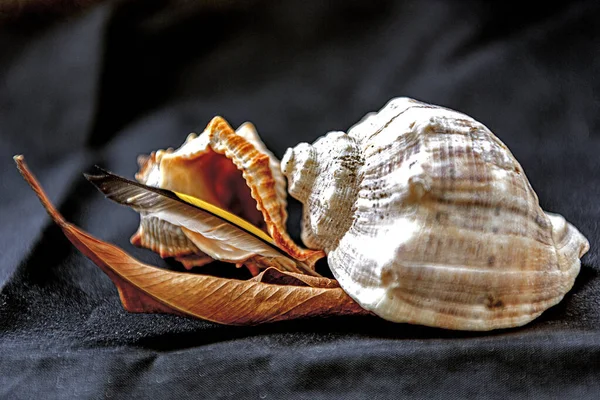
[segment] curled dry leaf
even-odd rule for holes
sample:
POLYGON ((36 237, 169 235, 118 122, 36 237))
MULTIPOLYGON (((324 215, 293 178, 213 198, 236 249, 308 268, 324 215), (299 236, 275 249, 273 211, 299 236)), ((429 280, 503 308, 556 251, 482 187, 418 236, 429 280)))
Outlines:
POLYGON ((244 281, 165 270, 142 263, 129 255, 120 248, 96 238, 72 224, 68 223, 51 203, 35 178, 28 169, 22 156, 14 156, 18 169, 37 195, 50 216, 60 227, 68 239, 84 254, 103 270, 116 285, 124 308, 131 312, 160 312, 195 317, 223 324, 238 325, 249 325, 308 317, 360 314, 371 314, 363 309, 342 290, 335 280, 279 271, 273 268, 267 269, 252 279, 244 281))

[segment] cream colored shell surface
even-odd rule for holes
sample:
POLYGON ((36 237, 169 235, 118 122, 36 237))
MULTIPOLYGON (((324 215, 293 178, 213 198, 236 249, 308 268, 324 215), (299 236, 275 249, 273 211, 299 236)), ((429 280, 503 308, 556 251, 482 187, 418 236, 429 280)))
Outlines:
POLYGON ((505 145, 484 125, 461 113, 405 98, 391 100, 380 112, 369 115, 347 132, 331 132, 311 145, 304 143, 288 150, 282 161, 282 170, 288 181, 290 194, 304 203, 302 239, 308 247, 326 250, 330 267, 344 290, 365 308, 388 320, 454 329, 485 330, 517 326, 527 323, 561 300, 571 288, 580 268, 580 258, 589 248, 587 240, 561 216, 544 212, 521 167, 505 145))

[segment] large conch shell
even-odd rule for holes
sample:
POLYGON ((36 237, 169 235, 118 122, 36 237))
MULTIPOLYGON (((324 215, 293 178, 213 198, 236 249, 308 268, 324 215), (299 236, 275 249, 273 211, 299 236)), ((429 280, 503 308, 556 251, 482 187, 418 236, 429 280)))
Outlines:
MULTIPOLYGON (((153 152, 148 156, 139 156, 140 171, 135 176, 140 183, 185 194, 205 201, 234 214, 263 229, 281 250, 313 270, 315 262, 325 254, 321 251, 309 250, 298 247, 289 236, 285 227, 287 217, 285 180, 281 174, 279 162, 260 139, 253 125, 247 122, 234 131, 222 117, 214 117, 201 135, 190 134, 184 144, 177 150, 170 149, 153 152)), ((138 230, 130 240, 135 245, 148 248, 160 254, 162 258, 172 257, 183 263, 186 268, 203 265, 214 260, 198 248, 210 248, 210 243, 199 235, 164 221, 141 214, 141 222, 138 230)), ((258 273, 258 268, 272 267, 267 259, 256 259, 243 262, 253 274, 258 273)))
POLYGON ((282 169, 289 182, 289 193, 304 204, 302 238, 307 247, 326 250, 330 268, 344 290, 363 307, 388 320, 461 330, 487 330, 524 325, 560 301, 571 288, 580 269, 580 258, 589 248, 588 240, 560 215, 544 212, 521 167, 505 145, 482 124, 461 113, 405 98, 391 100, 381 111, 369 115, 346 133, 333 131, 311 145, 303 143, 287 151, 282 161, 282 169))

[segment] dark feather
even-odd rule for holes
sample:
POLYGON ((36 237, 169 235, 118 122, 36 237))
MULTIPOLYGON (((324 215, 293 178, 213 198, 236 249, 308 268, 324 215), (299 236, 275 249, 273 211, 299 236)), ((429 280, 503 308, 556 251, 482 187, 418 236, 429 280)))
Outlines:
POLYGON ((233 248, 272 258, 276 252, 275 257, 282 257, 294 263, 297 269, 312 275, 317 274, 301 262, 293 259, 272 243, 265 240, 251 231, 220 215, 180 199, 174 192, 145 185, 114 174, 97 166, 99 174, 83 174, 93 184, 108 198, 118 203, 132 208, 145 215, 151 215, 198 233, 212 240, 226 250, 233 248))

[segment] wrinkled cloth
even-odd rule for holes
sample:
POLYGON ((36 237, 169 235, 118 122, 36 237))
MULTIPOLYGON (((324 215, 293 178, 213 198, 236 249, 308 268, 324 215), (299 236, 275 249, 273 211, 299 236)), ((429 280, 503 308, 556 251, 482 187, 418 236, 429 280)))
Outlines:
MULTIPOLYGON (((534 8, 502 2, 389 1, 281 2, 141 2, 103 3, 66 15, 43 17, 24 14, 0 27, 0 398, 271 398, 597 398, 600 387, 600 288, 598 255, 600 208, 600 2, 574 1, 534 8), (407 96, 459 110, 485 123, 511 150, 523 167, 545 210, 562 214, 588 237, 591 245, 573 289, 562 302, 525 327, 485 333, 458 332, 387 322, 371 316, 303 320, 252 327, 232 327, 171 315, 125 313, 114 286, 102 271, 78 252, 51 221, 13 165, 12 155, 22 154, 66 219, 146 262, 166 268, 180 267, 128 242, 138 223, 138 214, 104 199, 81 175, 95 164, 133 178, 137 155, 181 144, 189 132, 200 132, 213 116, 222 115, 235 127, 248 120, 254 123, 267 146, 279 157, 298 142, 310 142, 329 131, 346 129, 396 96, 407 96)), ((301 206, 290 198, 290 233, 299 241, 301 206)), ((217 264, 206 270, 234 275, 239 272, 229 265, 217 264)))

